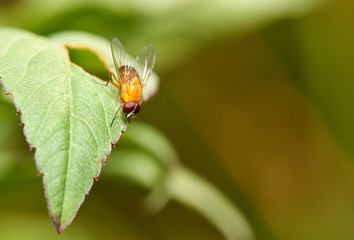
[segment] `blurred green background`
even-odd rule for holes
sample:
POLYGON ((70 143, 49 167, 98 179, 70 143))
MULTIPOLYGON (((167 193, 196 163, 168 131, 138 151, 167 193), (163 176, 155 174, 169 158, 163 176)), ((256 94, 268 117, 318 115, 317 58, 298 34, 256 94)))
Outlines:
MULTIPOLYGON (((184 164, 213 183, 239 206, 253 228, 256 239, 322 239, 354 239, 354 113, 354 2, 347 0, 326 1, 318 0, 238 0, 144 1, 22 0, 0 0, 0 25, 18 27, 43 35, 48 35, 67 30, 79 30, 93 33, 110 39, 117 36, 132 55, 137 54, 144 45, 151 42, 157 49, 156 71, 161 79, 160 89, 157 95, 143 107, 137 118, 158 128, 171 140, 184 164)), ((59 238, 66 239, 223 239, 222 235, 205 219, 193 211, 172 201, 161 211, 151 216, 142 213, 140 207, 146 191, 109 174, 110 158, 72 224, 59 238)), ((34 153, 29 151, 13 106, 2 100, 0 107, 0 239, 53 239, 58 238, 47 213, 41 178, 37 174, 33 158, 34 153)), ((119 144, 112 154, 119 154, 119 144)))

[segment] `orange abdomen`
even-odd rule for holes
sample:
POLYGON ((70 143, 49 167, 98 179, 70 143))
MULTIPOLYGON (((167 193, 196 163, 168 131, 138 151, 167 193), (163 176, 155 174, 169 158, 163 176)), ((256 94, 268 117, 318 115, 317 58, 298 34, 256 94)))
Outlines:
POLYGON ((120 95, 122 99, 125 103, 132 102, 136 103, 140 102, 140 101, 142 94, 142 89, 140 81, 138 77, 133 77, 133 78, 127 81, 123 81, 122 84, 120 92, 120 95))

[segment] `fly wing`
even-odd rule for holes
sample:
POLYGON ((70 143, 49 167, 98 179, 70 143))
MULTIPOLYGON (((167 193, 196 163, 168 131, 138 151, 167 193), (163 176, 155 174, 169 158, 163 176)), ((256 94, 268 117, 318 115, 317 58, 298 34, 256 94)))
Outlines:
POLYGON ((112 40, 111 47, 112 55, 118 79, 121 83, 121 77, 119 73, 119 69, 123 66, 128 66, 130 61, 130 58, 124 47, 120 41, 116 38, 113 38, 112 40))
POLYGON ((155 63, 156 57, 156 51, 153 45, 151 44, 147 44, 142 50, 136 58, 136 64, 135 68, 136 68, 139 74, 142 87, 144 88, 148 79, 150 76, 152 72, 155 63))

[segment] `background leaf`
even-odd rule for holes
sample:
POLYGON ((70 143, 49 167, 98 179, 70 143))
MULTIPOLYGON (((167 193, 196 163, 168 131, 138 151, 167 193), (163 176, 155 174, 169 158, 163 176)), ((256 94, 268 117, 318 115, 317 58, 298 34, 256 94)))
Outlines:
POLYGON ((23 0, 16 5, 19 13, 15 19, 11 18, 11 12, 4 12, 0 19, 3 24, 18 26, 45 35, 69 29, 82 30, 95 33, 108 38, 118 37, 126 47, 128 51, 137 54, 141 47, 150 42, 154 44, 158 52, 157 58, 159 62, 156 67, 160 69, 170 68, 196 53, 211 44, 213 40, 225 37, 231 33, 241 33, 275 19, 282 17, 294 17, 309 11, 325 0, 288 0, 284 1, 278 0, 265 1, 259 0, 241 0, 237 1, 229 0, 217 1, 213 0, 171 1, 165 2, 157 0, 143 3, 139 1, 109 0, 103 0, 99 2, 92 0, 59 1, 53 0, 23 0))
POLYGON ((125 148, 113 155, 109 165, 108 172, 147 189, 151 191, 144 203, 146 210, 154 212, 162 208, 171 199, 172 199, 198 212, 202 215, 220 231, 226 239, 238 239, 249 240, 254 238, 251 228, 238 208, 230 202, 231 201, 212 185, 201 177, 184 167, 179 161, 178 157, 169 141, 165 138, 163 134, 150 126, 137 122, 129 128, 129 134, 122 138, 122 143, 125 148), (137 147, 142 150, 137 151, 137 147))

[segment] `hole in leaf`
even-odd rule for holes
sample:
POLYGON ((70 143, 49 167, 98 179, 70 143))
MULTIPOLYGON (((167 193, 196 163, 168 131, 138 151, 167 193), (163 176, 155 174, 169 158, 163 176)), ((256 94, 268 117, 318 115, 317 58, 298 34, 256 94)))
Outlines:
POLYGON ((93 50, 88 48, 83 47, 85 46, 79 47, 75 47, 67 46, 68 51, 69 53, 70 61, 75 64, 81 67, 87 72, 103 80, 109 80, 110 76, 110 74, 107 66, 103 59, 93 50))

